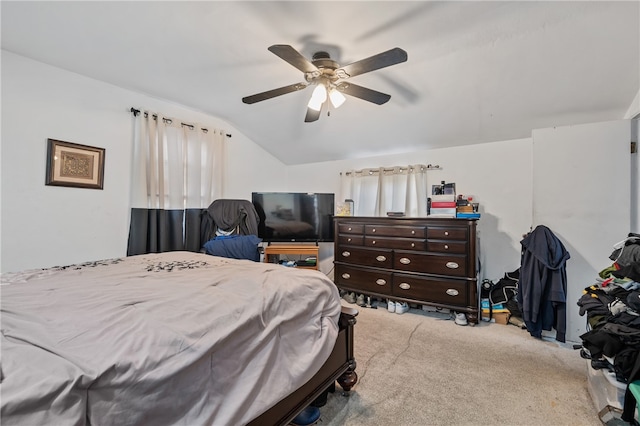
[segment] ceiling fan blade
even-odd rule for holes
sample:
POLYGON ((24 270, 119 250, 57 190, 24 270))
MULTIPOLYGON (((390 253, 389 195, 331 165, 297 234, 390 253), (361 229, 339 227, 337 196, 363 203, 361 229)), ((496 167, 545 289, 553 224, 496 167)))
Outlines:
POLYGON ((339 91, 345 94, 359 98, 376 104, 381 105, 387 102, 391 97, 390 95, 370 89, 350 83, 346 82, 342 82, 336 86, 339 91))
POLYGON ((336 70, 336 74, 341 78, 347 78, 362 74, 386 67, 407 61, 408 57, 407 52, 400 48, 394 48, 389 50, 342 67, 336 70))
POLYGON ((305 73, 319 73, 319 69, 312 63, 290 45, 272 45, 267 49, 301 71, 305 73))
POLYGON ((322 107, 321 109, 317 111, 309 107, 308 106, 307 111, 304 122, 312 122, 316 121, 320 118, 322 107))
POLYGON ((296 91, 301 90, 307 87, 308 83, 298 83, 256 94, 242 98, 242 101, 247 104, 251 104, 269 99, 296 91))

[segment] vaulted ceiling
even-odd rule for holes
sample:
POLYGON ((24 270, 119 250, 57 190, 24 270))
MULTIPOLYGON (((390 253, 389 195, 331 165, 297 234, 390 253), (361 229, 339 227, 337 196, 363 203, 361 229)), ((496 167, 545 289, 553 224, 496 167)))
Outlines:
POLYGON ((640 9, 637 1, 549 1, 468 1, 319 1, 157 1, 69 1, 19 2, 1 1, 2 49, 83 75, 209 113, 224 120, 285 163, 295 164, 370 156, 530 137, 532 129, 619 119, 624 118, 640 88, 640 9), (348 95, 345 104, 311 123, 304 122, 312 87, 249 105, 240 101, 245 96, 305 81, 303 73, 266 49, 273 44, 288 44, 309 59, 317 51, 325 51, 342 66, 396 47, 406 50, 408 61, 351 78, 352 83, 391 95, 390 101, 380 106, 348 95))

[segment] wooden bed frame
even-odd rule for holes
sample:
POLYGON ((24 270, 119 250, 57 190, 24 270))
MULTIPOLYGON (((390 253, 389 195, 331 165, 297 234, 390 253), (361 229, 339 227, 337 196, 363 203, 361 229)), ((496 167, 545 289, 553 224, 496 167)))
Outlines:
POLYGON ((357 374, 355 373, 356 363, 353 353, 353 327, 356 322, 357 310, 343 306, 339 322, 339 333, 333 350, 328 359, 318 372, 305 384, 248 424, 252 426, 277 425, 283 426, 288 424, 300 412, 337 381, 347 395, 357 381, 357 374))

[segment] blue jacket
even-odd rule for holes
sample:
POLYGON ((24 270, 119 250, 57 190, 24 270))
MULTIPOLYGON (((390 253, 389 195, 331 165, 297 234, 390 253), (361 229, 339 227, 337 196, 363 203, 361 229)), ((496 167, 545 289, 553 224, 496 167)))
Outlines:
POLYGON ((257 245, 263 240, 254 235, 233 235, 229 236, 219 236, 206 242, 203 247, 206 254, 237 259, 246 259, 258 262, 260 261, 260 253, 257 245))
POLYGON ((571 257, 561 242, 547 226, 539 225, 520 242, 522 246, 520 276, 517 300, 520 306, 527 329, 533 337, 540 338, 542 330, 556 329, 556 341, 565 342, 566 332, 566 308, 567 290, 566 261, 571 257))

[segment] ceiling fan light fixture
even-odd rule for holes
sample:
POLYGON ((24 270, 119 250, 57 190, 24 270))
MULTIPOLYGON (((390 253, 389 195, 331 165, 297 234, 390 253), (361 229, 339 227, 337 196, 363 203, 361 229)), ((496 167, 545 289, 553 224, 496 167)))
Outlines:
POLYGON ((313 96, 308 103, 308 108, 312 109, 316 111, 320 111, 322 107, 323 102, 315 100, 314 100, 313 96))
POLYGON ((327 100, 327 90, 324 84, 318 84, 314 90, 308 104, 308 107, 317 111, 321 110, 322 104, 327 100))
POLYGON ((312 94, 312 99, 314 99, 319 102, 322 103, 327 100, 327 90, 324 84, 318 84, 314 90, 312 94))
POLYGON ((329 94, 329 98, 334 108, 338 108, 344 103, 346 99, 344 95, 336 89, 332 89, 329 94))

